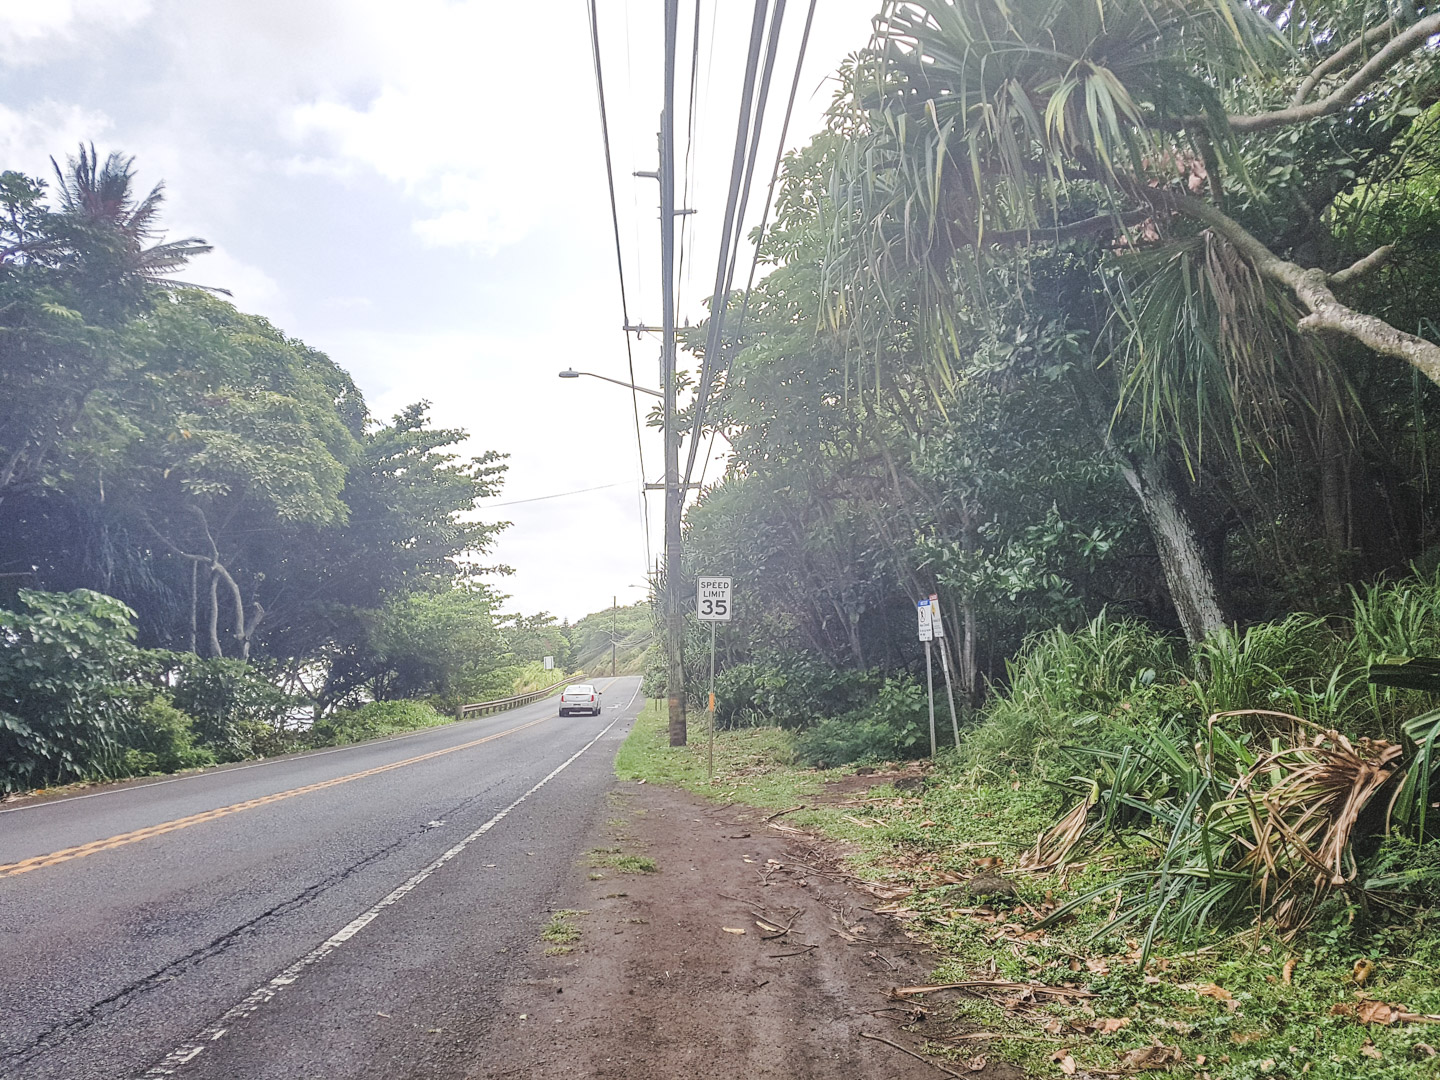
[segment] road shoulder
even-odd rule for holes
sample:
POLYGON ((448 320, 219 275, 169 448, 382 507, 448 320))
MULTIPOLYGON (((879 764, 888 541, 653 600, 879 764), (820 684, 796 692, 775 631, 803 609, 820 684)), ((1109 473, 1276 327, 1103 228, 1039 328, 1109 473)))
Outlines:
MULTIPOLYGON (((620 781, 610 795, 613 812, 592 838, 589 858, 573 870, 574 884, 549 936, 533 944, 522 975, 506 986, 489 1036, 468 1074, 474 1080, 511 1080, 568 1073, 578 1077, 689 1078, 931 1078, 954 1070, 917 1056, 924 1034, 910 1030, 922 1013, 890 998, 891 987, 924 982, 931 968, 928 951, 893 921, 873 912, 874 897, 853 887, 840 867, 834 844, 766 823, 766 811, 739 805, 718 807, 679 790, 620 781)), ((959 1074, 988 1080, 1021 1076, 1017 1070, 992 1064, 959 1074)))

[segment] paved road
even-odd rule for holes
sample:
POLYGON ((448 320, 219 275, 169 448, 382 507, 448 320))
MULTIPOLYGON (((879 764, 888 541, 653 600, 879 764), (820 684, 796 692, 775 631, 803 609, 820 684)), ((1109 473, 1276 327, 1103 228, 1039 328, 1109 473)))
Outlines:
POLYGON ((532 943, 605 807, 614 755, 641 703, 638 678, 606 679, 603 716, 557 718, 555 700, 396 739, 0 812, 0 1076, 7 1080, 150 1080, 163 1076, 219 1080, 465 1076, 467 1049, 484 1039, 510 959, 532 943))

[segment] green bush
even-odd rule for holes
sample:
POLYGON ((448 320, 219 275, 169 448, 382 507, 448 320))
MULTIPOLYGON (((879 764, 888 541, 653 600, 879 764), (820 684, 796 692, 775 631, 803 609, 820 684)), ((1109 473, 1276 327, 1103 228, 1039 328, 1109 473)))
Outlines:
POLYGON ((888 761, 923 756, 929 749, 927 692, 912 675, 903 674, 885 679, 873 704, 867 708, 824 720, 797 735, 795 747, 796 761, 821 768, 862 761, 888 761))
POLYGON ((18 596, 26 612, 0 611, 0 794, 83 778, 101 771, 107 759, 113 758, 125 705, 112 691, 135 666, 133 611, 115 598, 85 589, 62 594, 20 589, 18 596))
POLYGON ((295 699, 273 684, 256 666, 235 659, 203 658, 178 653, 173 699, 176 707, 193 718, 197 736, 219 761, 234 761, 291 748, 295 734, 288 721, 306 702, 295 699))
POLYGON ((309 740, 315 746, 345 745, 400 732, 420 729, 446 723, 449 717, 438 712, 427 702, 411 700, 371 702, 357 708, 339 710, 315 723, 311 729, 309 740))
POLYGON ((716 675, 716 725, 721 728, 773 724, 786 728, 804 728, 822 719, 846 716, 870 705, 884 684, 884 676, 876 670, 843 669, 826 660, 798 653, 731 666, 716 675))
POLYGON ((147 698, 122 725, 121 750, 115 772, 119 775, 130 776, 172 772, 215 764, 216 758, 209 748, 195 745, 194 720, 174 706, 173 702, 164 694, 146 694, 147 698))

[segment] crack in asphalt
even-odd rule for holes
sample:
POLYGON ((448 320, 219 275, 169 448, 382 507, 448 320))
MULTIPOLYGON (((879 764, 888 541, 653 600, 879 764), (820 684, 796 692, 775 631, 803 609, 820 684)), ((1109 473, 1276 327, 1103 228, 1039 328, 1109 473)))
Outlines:
MULTIPOLYGON (((389 844, 366 855, 357 861, 308 886, 300 892, 232 928, 201 947, 138 979, 34 1036, 29 1042, 13 1050, 8 1050, 0 1061, 0 1080, 9 1080, 9 1069, 27 1064, 102 1020, 115 1015, 149 992, 188 974, 210 960, 223 954, 243 938, 250 936, 264 924, 284 917, 302 908, 335 886, 399 849, 410 840, 439 831, 423 823, 408 828, 405 833, 389 844)), ((434 819, 446 822, 475 803, 492 801, 488 790, 465 798, 434 819)))

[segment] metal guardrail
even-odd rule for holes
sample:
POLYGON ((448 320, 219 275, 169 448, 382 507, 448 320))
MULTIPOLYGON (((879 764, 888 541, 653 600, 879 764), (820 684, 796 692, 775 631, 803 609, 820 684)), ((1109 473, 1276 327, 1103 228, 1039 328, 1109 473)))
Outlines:
POLYGON ((583 673, 576 673, 545 688, 527 693, 480 703, 462 705, 457 710, 457 721, 473 715, 482 716, 486 714, 524 705, 543 699, 562 687, 584 677, 583 673))

